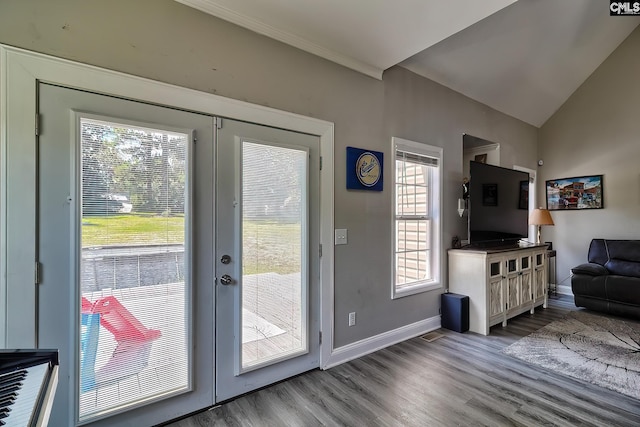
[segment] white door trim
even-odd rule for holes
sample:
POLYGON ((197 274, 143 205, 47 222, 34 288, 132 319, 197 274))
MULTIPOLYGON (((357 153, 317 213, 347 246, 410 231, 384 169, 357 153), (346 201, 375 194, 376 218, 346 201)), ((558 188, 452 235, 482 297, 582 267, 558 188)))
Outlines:
POLYGON ((333 347, 333 301, 334 255, 332 250, 334 219, 334 124, 329 122, 181 87, 7 46, 0 45, 0 250, 0 306, 6 315, 0 317, 0 348, 27 348, 36 345, 36 316, 34 279, 36 194, 36 150, 35 121, 37 80, 55 84, 226 117, 320 136, 320 153, 324 160, 321 175, 321 242, 325 248, 320 262, 321 302, 321 329, 323 337, 320 353, 320 366, 325 366, 333 347))
MULTIPOLYGON (((530 184, 529 199, 528 210, 530 214, 537 206, 537 171, 523 166, 514 165, 512 169, 528 173, 530 177, 530 184)), ((533 242, 537 241, 537 231, 536 226, 530 224, 529 229, 528 241, 533 242)))

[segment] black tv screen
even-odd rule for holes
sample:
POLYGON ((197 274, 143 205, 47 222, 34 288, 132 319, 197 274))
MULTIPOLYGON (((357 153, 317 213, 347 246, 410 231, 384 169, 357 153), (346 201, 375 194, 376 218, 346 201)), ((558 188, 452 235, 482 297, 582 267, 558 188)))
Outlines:
POLYGON ((529 174, 524 172, 471 161, 470 168, 469 199, 468 207, 469 229, 469 245, 508 244, 515 243, 519 240, 528 236, 528 192, 529 174))

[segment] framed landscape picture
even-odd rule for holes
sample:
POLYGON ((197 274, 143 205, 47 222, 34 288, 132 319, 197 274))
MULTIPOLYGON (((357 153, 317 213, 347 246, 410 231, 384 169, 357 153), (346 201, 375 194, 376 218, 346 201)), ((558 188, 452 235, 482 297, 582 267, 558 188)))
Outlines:
POLYGON ((601 209, 604 207, 603 202, 603 175, 588 176, 556 179, 546 181, 546 197, 548 210, 570 210, 593 209, 601 209))

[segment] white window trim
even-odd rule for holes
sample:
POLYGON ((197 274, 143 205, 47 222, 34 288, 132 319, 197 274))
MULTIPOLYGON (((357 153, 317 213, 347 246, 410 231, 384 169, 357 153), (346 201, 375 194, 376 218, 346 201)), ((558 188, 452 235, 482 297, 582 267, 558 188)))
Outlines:
POLYGON ((443 266, 442 228, 443 172, 443 148, 396 137, 392 137, 393 169, 393 188, 390 202, 393 209, 391 228, 392 245, 391 262, 392 267, 391 276, 391 298, 395 299, 442 288, 443 266), (438 158, 437 179, 437 186, 438 194, 430 193, 433 211, 432 220, 432 234, 433 238, 431 256, 433 280, 425 283, 421 283, 398 290, 395 283, 396 267, 395 229, 396 225, 396 219, 395 206, 397 198, 395 180, 395 170, 396 152, 398 150, 412 152, 416 154, 438 158))

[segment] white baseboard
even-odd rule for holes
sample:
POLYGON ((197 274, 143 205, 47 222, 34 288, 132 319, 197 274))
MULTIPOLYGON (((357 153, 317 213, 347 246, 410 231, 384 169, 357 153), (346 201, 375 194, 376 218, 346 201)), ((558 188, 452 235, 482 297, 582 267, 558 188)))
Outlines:
POLYGON ((573 293, 570 285, 558 285, 557 288, 557 293, 559 294, 573 296, 573 293))
POLYGON ((403 341, 437 329, 441 328, 441 316, 436 316, 431 318, 417 322, 374 336, 337 348, 333 350, 325 365, 320 368, 324 370, 338 365, 403 341))

